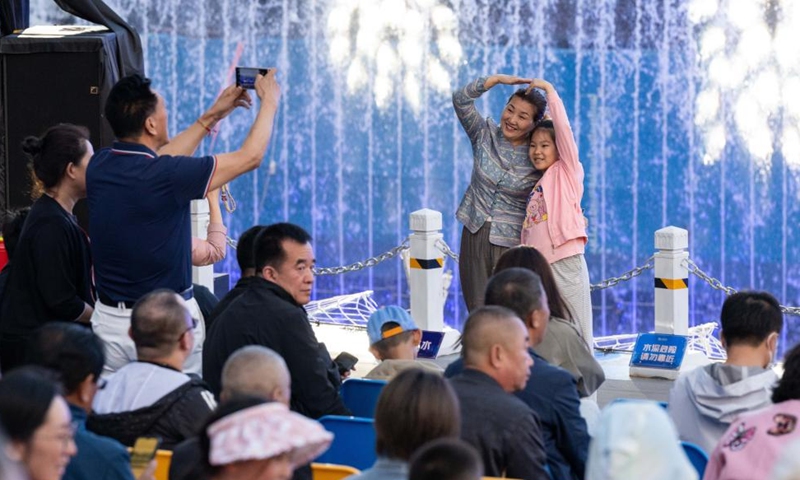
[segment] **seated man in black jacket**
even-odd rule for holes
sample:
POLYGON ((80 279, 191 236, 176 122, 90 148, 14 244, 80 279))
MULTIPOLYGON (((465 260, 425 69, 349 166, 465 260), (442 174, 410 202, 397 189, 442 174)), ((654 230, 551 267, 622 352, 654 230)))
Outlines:
MULTIPOLYGON (((553 480, 582 480, 584 476, 590 438, 588 434, 585 420, 580 416, 580 401, 575 378, 568 371, 550 364, 533 350, 544 339, 548 325, 548 303, 538 274, 523 268, 508 268, 494 275, 487 284, 484 305, 499 305, 513 310, 526 324, 530 340, 530 353, 534 362, 525 388, 514 394, 529 406, 539 417, 543 440, 547 454, 547 462, 553 480)), ((454 375, 463 369, 463 362, 459 360, 448 367, 445 375, 454 375)))
POLYGON ((170 289, 160 289, 145 295, 132 308, 130 335, 136 347, 138 361, 127 364, 108 377, 106 386, 96 394, 93 404, 94 413, 89 417, 87 428, 96 433, 116 439, 125 445, 132 446, 138 436, 157 436, 162 439, 161 448, 170 449, 183 440, 194 435, 198 424, 203 422, 216 406, 213 396, 199 378, 182 373, 182 369, 194 346, 193 330, 197 320, 192 318, 183 298, 170 289))
POLYGON ((524 480, 550 480, 545 468, 546 458, 539 417, 522 401, 511 393, 525 388, 533 361, 528 352, 528 333, 524 324, 512 310, 498 306, 484 306, 473 311, 466 320, 462 336, 463 371, 450 379, 459 401, 461 410, 461 438, 477 449, 483 462, 485 476, 517 478, 524 480))
POLYGON ((257 237, 255 243, 256 278, 239 297, 232 301, 215 321, 207 336, 203 354, 203 377, 215 394, 219 395, 222 369, 225 362, 232 353, 244 346, 254 344, 266 346, 283 357, 290 372, 292 391, 290 406, 292 410, 315 419, 325 415, 350 415, 338 393, 341 381, 337 368, 324 345, 318 342, 308 320, 304 305, 310 301, 314 277, 312 270, 315 260, 310 235, 300 227, 289 223, 277 223, 264 228, 257 237))

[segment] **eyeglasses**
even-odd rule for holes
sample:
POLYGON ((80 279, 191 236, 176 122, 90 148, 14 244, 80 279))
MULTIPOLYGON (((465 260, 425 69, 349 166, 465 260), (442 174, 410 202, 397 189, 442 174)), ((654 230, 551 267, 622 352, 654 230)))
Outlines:
POLYGON ((43 439, 48 440, 55 440, 61 442, 61 447, 65 450, 69 448, 74 441, 75 434, 77 429, 77 424, 72 423, 58 434, 44 436, 43 439))
POLYGON ((199 320, 193 317, 191 317, 191 327, 187 328, 177 339, 179 342, 181 338, 189 332, 195 330, 198 324, 199 324, 199 320))

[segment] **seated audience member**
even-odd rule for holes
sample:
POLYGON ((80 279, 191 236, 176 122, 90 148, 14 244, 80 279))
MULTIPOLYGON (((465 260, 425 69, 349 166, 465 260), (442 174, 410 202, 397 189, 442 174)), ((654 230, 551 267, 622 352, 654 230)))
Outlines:
POLYGON ((60 378, 65 390, 65 398, 68 404, 75 430, 75 441, 78 451, 66 467, 64 480, 89 480, 104 479, 133 480, 128 450, 114 439, 100 436, 86 430, 86 420, 92 406, 92 402, 98 390, 104 362, 103 342, 87 328, 78 325, 61 322, 53 322, 42 327, 35 333, 31 343, 29 359, 36 364, 56 372, 60 378))
POLYGON ((376 444, 377 460, 373 466, 359 474, 348 477, 349 480, 408 480, 408 463, 414 452, 427 442, 441 438, 457 438, 459 434, 459 406, 454 392, 448 383, 441 375, 418 369, 408 369, 401 372, 382 390, 376 406, 375 417, 376 444))
POLYGON ((722 363, 714 363, 681 374, 672 387, 669 398, 668 411, 677 428, 681 439, 698 445, 707 452, 711 451, 734 419, 744 413, 770 406, 770 392, 778 378, 770 367, 775 355, 778 339, 784 321, 777 300, 767 292, 739 292, 728 297, 723 304, 720 317, 721 327, 720 338, 728 358, 722 363))
POLYGON ((494 269, 495 274, 503 270, 514 267, 524 268, 532 271, 539 276, 545 292, 550 313, 550 320, 543 340, 532 349, 552 365, 563 368, 571 373, 576 380, 580 396, 585 397, 594 393, 605 380, 605 372, 594 357, 592 352, 579 333, 571 313, 560 293, 549 263, 545 257, 535 248, 522 245, 508 250, 501 255, 494 269))
POLYGON ((6 452, 12 460, 21 464, 30 480, 57 480, 61 479, 70 460, 77 452, 69 408, 66 402, 60 393, 60 388, 54 381, 55 374, 39 367, 25 366, 16 369, 0 379, 0 423, 8 437, 6 452))
MULTIPOLYGON (((500 306, 483 306, 473 311, 466 320, 462 335, 462 349, 463 371, 454 375, 450 380, 461 405, 461 437, 479 451, 484 467, 484 476, 505 476, 526 480, 546 480, 550 478, 545 469, 547 460, 539 418, 524 402, 511 393, 525 389, 533 362, 529 352, 529 336, 525 325, 512 310, 500 306)), ((537 321, 546 323, 548 316, 545 307, 537 321)), ((451 369, 450 374, 458 371, 451 369)))
POLYGON ((410 462, 410 468, 408 480, 481 480, 483 468, 480 458, 474 448, 459 439, 446 438, 432 441, 426 444, 413 455, 410 462))
POLYGON ((306 464, 324 452, 329 446, 333 438, 319 423, 289 410, 284 404, 276 402, 258 404, 242 408, 248 398, 234 400, 222 405, 201 433, 200 443, 206 460, 207 478, 214 480, 238 480, 256 478, 260 480, 289 480, 296 465, 306 464))
MULTIPOLYGON (((288 406, 291 393, 290 377, 285 362, 277 353, 263 346, 252 345, 241 348, 232 354, 225 364, 222 371, 222 389, 219 401, 223 404, 238 398, 253 397, 282 403, 288 406)), ((169 475, 170 480, 198 480, 205 479, 201 450, 198 437, 192 437, 178 444, 173 452, 169 475)), ((307 479, 311 478, 309 469, 307 479)))
POLYGON ((64 321, 88 323, 93 312, 95 297, 89 239, 78 225, 73 213, 74 204, 86 196, 86 173, 93 151, 87 128, 67 124, 61 124, 50 128, 40 137, 27 137, 23 144, 23 151, 31 158, 34 177, 34 195, 40 195, 31 208, 20 235, 0 308, 0 364, 4 373, 25 361, 24 349, 33 331, 50 321, 64 321))
POLYGON ((146 295, 135 304, 131 316, 130 334, 136 347, 138 361, 127 364, 108 377, 106 387, 97 393, 93 403, 93 413, 89 418, 87 426, 93 432, 114 438, 127 446, 132 446, 138 436, 157 436, 162 439, 161 448, 170 450, 179 442, 194 435, 197 426, 216 406, 212 395, 201 380, 181 372, 186 360, 192 352, 194 339, 193 334, 196 320, 192 318, 183 298, 170 289, 160 289, 146 295))
POLYGON ((399 372, 408 368, 422 368, 442 375, 443 369, 434 363, 416 360, 417 353, 420 343, 422 334, 407 311, 397 306, 387 306, 379 309, 371 314, 368 320, 367 328, 370 344, 370 351, 380 363, 364 377, 370 379, 391 379, 399 372))
POLYGON ((586 468, 586 480, 627 480, 636 479, 659 480, 698 480, 698 474, 685 455, 678 439, 674 426, 662 407, 653 402, 642 401, 612 403, 603 410, 596 435, 592 440, 586 468))
POLYGON ((260 166, 270 138, 280 96, 274 68, 264 76, 257 76, 251 92, 237 86, 226 87, 210 108, 185 130, 171 139, 167 127, 169 115, 165 99, 151 88, 151 80, 136 74, 122 78, 112 87, 105 101, 104 116, 117 138, 111 148, 103 148, 94 155, 87 170, 89 223, 98 301, 91 319, 93 329, 106 344, 106 375, 136 359, 136 348, 127 336, 133 304, 140 298, 155 289, 169 288, 185 299, 193 317, 199 320, 195 329, 196 347, 184 365, 185 371, 199 374, 202 370, 202 347, 205 334, 203 319, 193 292, 190 211, 191 201, 205 198, 209 192, 260 166), (215 125, 239 107, 249 108, 252 103, 250 93, 256 93, 260 101, 251 127, 237 151, 194 157, 197 147, 215 125))
POLYGON ((256 280, 254 252, 254 243, 256 237, 265 226, 257 225, 248 229, 239 237, 236 248, 236 254, 241 276, 232 290, 227 293, 214 308, 206 320, 207 331, 210 333, 213 327, 214 320, 218 317, 220 313, 226 309, 230 303, 245 291, 250 283, 256 280))
POLYGON ((224 363, 233 352, 245 345, 258 344, 271 348, 284 358, 291 376, 292 392, 291 409, 314 419, 331 414, 349 415, 349 411, 344 405, 338 393, 341 382, 337 367, 333 362, 325 346, 317 341, 303 306, 310 301, 314 277, 312 269, 315 259, 310 236, 301 227, 287 223, 277 223, 264 228, 254 242, 257 276, 244 292, 229 305, 217 318, 204 347, 204 377, 215 394, 219 394, 221 371, 224 363))
MULTIPOLYGON (((547 461, 553 480, 583 479, 590 440, 586 423, 580 413, 580 403, 574 378, 565 370, 551 365, 534 350, 546 336, 546 332, 553 323, 547 312, 548 300, 539 277, 531 271, 523 268, 508 268, 490 278, 487 285, 484 304, 509 308, 522 318, 527 328, 533 361, 528 381, 523 390, 515 392, 516 396, 535 412, 541 424, 541 433, 547 455, 547 461)), ((448 367, 446 375, 451 376, 463 371, 463 360, 458 360, 448 367)))
POLYGON ((800 440, 800 431, 797 427, 800 416, 800 343, 785 356, 783 375, 772 393, 771 399, 774 404, 758 411, 744 413, 734 420, 722 437, 711 455, 704 477, 708 480, 730 480, 748 478, 765 478, 772 472, 778 457, 793 442, 800 440))

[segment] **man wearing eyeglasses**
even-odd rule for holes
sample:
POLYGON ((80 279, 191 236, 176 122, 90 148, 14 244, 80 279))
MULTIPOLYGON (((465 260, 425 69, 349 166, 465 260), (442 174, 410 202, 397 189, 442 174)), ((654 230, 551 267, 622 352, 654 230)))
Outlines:
POLYGON ((194 330, 198 321, 192 317, 183 298, 170 289, 160 289, 145 295, 133 306, 129 333, 135 345, 138 360, 126 365, 107 378, 107 384, 95 397, 93 404, 94 413, 88 418, 87 427, 96 433, 114 438, 125 445, 132 446, 138 436, 156 436, 162 438, 161 448, 170 449, 183 440, 195 435, 197 426, 216 406, 213 396, 198 377, 183 373, 184 365, 194 346, 194 330))

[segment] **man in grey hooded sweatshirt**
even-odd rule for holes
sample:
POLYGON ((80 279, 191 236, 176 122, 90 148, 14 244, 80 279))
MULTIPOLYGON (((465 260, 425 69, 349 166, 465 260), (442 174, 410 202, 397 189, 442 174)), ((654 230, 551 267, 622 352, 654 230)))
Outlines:
POLYGON ((779 304, 773 296, 765 292, 739 292, 728 297, 722 306, 720 340, 728 355, 725 363, 715 363, 681 374, 670 392, 668 411, 677 428, 681 440, 694 443, 710 453, 729 426, 740 414, 762 408, 771 404, 770 396, 778 377, 770 367, 775 355, 778 338, 783 325, 783 319, 779 304))

